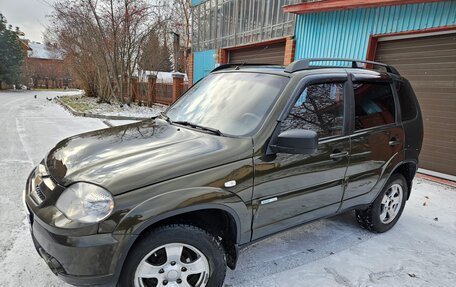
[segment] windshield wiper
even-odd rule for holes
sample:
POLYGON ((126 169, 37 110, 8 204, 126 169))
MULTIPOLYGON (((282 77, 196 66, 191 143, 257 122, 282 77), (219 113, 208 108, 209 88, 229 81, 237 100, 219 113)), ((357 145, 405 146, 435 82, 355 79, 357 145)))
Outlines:
POLYGON ((160 112, 160 116, 166 121, 171 124, 172 122, 168 116, 163 112, 160 112))
POLYGON ((189 121, 173 121, 172 123, 178 124, 186 126, 189 126, 194 128, 203 130, 211 132, 214 134, 221 136, 225 136, 224 135, 220 130, 213 128, 200 125, 188 122, 189 121))

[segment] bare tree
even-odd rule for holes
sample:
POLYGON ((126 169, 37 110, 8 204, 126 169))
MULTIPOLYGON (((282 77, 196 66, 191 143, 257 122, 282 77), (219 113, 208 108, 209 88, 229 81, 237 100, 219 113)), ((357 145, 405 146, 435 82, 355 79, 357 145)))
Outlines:
POLYGON ((74 68, 79 76, 86 82, 86 86, 95 86, 96 94, 104 101, 117 100, 121 102, 131 102, 130 81, 138 67, 138 63, 141 57, 142 47, 152 30, 159 29, 162 19, 157 18, 156 12, 161 3, 154 3, 144 0, 60 0, 54 4, 53 23, 51 31, 60 44, 71 56, 74 68))
POLYGON ((176 14, 181 16, 179 17, 180 21, 177 18, 175 22, 177 25, 177 30, 180 31, 180 34, 183 40, 182 54, 183 58, 181 60, 185 69, 184 73, 188 73, 188 58, 190 53, 191 47, 191 0, 175 0, 178 4, 176 9, 177 9, 176 14))
POLYGON ((108 102, 115 100, 122 102, 130 102, 132 98, 130 91, 131 78, 135 76, 138 70, 152 67, 156 70, 166 69, 170 59, 169 52, 173 44, 172 33, 178 34, 181 40, 177 45, 178 52, 173 58, 176 69, 182 72, 187 72, 188 57, 191 45, 190 24, 190 0, 174 0, 170 1, 160 0, 59 0, 53 5, 54 11, 51 17, 53 21, 50 31, 54 40, 67 52, 74 73, 88 94, 98 96, 100 100, 108 102))

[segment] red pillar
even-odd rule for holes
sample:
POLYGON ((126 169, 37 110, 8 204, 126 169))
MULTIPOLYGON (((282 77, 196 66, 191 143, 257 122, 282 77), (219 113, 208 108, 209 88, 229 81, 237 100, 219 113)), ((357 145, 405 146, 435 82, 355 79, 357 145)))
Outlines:
POLYGON ((292 37, 288 37, 286 40, 285 48, 284 65, 285 67, 294 61, 295 47, 295 41, 292 37))
POLYGON ((174 73, 172 74, 173 78, 172 96, 172 100, 173 104, 183 93, 184 89, 184 77, 185 75, 181 73, 174 73))
POLYGON ((187 67, 188 67, 187 71, 188 79, 188 83, 190 87, 193 83, 193 53, 190 53, 188 59, 187 67))
POLYGON ((148 78, 148 86, 147 103, 148 106, 155 102, 156 92, 156 79, 157 79, 156 75, 149 75, 148 78))

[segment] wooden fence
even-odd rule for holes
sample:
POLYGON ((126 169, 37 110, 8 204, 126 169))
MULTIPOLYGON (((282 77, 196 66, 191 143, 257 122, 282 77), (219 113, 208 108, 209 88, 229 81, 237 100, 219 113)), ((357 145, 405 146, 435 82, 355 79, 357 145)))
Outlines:
POLYGON ((175 81, 172 83, 157 83, 153 80, 149 80, 148 82, 139 82, 135 79, 132 79, 131 86, 131 93, 133 101, 149 106, 156 103, 167 105, 171 104, 181 96, 188 88, 188 84, 181 81, 175 81))

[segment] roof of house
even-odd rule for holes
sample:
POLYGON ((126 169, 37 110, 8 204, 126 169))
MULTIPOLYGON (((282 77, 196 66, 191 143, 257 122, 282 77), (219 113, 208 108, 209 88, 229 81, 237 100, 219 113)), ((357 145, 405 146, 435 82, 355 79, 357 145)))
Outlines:
POLYGON ((50 45, 43 44, 41 43, 32 42, 28 43, 28 45, 31 50, 31 51, 28 52, 28 57, 30 58, 47 59, 59 60, 63 60, 64 56, 64 54, 63 50, 54 47, 50 45))
POLYGON ((375 7, 396 5, 411 4, 429 2, 438 2, 443 0, 308 0, 308 1, 295 4, 287 5, 283 7, 284 12, 299 14, 313 13, 318 12, 326 12, 331 11, 352 9, 359 8, 366 8, 375 7))

